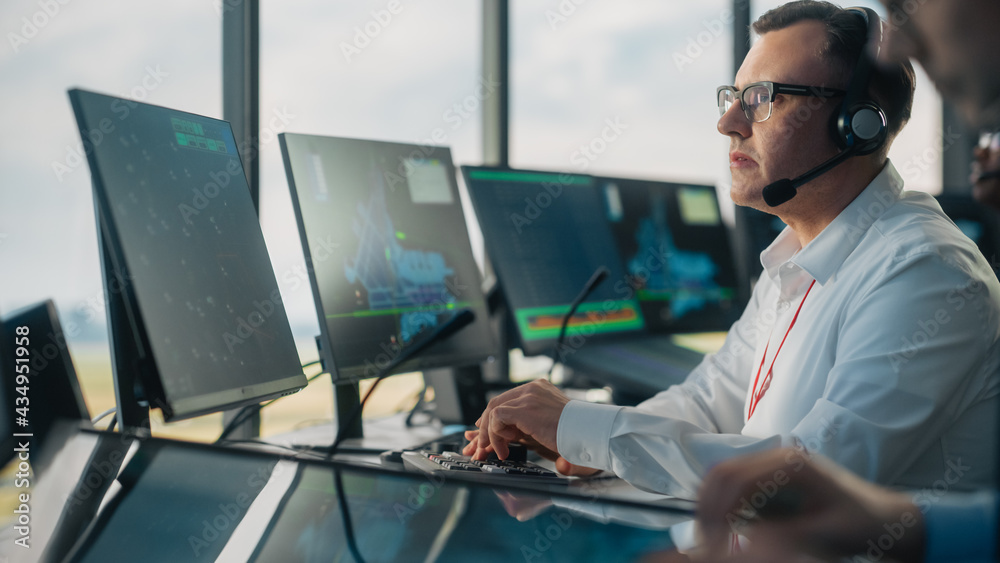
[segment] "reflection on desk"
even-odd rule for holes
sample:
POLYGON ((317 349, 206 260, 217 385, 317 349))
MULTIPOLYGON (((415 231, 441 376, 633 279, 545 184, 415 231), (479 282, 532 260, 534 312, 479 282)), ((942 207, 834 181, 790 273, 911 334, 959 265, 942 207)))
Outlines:
POLYGON ((560 561, 569 560, 629 561, 672 547, 667 526, 690 518, 689 503, 649 505, 640 502, 602 499, 597 484, 549 491, 527 488, 503 489, 368 466, 300 459, 286 456, 157 439, 136 440, 109 433, 77 431, 62 444, 50 469, 38 479, 37 488, 59 490, 47 503, 32 507, 40 536, 47 536, 46 545, 32 544, 32 555, 64 560, 58 549, 68 549, 56 529, 90 507, 102 506, 97 517, 68 553, 68 561, 136 560, 141 561, 409 561, 496 560, 560 561), (86 468, 114 466, 93 452, 105 452, 112 441, 131 452, 109 494, 91 494, 86 468), (522 522, 508 514, 512 499, 542 508, 522 522))

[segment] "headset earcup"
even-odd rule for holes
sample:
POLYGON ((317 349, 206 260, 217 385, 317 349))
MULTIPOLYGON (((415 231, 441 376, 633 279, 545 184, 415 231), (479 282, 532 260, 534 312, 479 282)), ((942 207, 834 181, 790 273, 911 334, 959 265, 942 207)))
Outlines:
POLYGON ((887 121, 884 111, 876 104, 872 102, 864 102, 856 108, 851 119, 851 128, 858 146, 856 154, 863 155, 875 152, 884 145, 887 135, 887 121))
POLYGON ((834 139, 841 150, 854 146, 856 155, 863 155, 875 152, 885 143, 887 135, 887 121, 884 111, 875 103, 868 101, 856 104, 845 113, 838 111, 834 114, 832 127, 834 139))
POLYGON ((829 128, 831 136, 839 149, 844 150, 848 148, 848 142, 849 135, 845 133, 841 125, 844 112, 843 104, 842 102, 831 116, 830 124, 829 128))

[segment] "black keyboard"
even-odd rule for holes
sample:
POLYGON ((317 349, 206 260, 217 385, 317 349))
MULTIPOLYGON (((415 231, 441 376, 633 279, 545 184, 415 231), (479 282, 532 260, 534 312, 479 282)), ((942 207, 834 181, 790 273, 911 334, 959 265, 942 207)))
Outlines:
POLYGON ((426 450, 403 451, 402 462, 408 469, 444 476, 449 475, 489 483, 501 484, 510 483, 568 484, 570 479, 529 461, 519 460, 499 460, 493 456, 484 461, 478 461, 453 451, 437 452, 426 450))

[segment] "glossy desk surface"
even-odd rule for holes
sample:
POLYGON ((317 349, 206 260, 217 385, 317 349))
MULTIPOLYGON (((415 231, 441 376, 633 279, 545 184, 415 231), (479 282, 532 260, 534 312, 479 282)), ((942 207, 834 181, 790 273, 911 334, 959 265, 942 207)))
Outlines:
POLYGON ((31 493, 31 547, 15 549, 5 536, 3 549, 13 560, 128 561, 414 561, 632 561, 672 547, 668 527, 690 519, 690 503, 641 494, 616 480, 577 482, 569 486, 498 488, 364 464, 305 459, 290 454, 210 446, 160 439, 137 439, 112 433, 71 430, 59 441, 36 476, 31 493))

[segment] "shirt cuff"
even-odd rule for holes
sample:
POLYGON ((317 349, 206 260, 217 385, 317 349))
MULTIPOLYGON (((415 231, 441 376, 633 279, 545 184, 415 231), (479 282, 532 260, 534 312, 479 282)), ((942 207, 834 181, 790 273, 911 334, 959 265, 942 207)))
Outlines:
POLYGON ((610 455, 610 438, 614 422, 623 407, 572 400, 564 408, 559 421, 557 431, 557 447, 560 455, 572 464, 604 470, 612 470, 610 455))
POLYGON ((992 561, 996 551, 996 541, 998 499, 995 493, 979 493, 967 495, 961 494, 943 496, 931 504, 924 514, 926 534, 926 552, 925 563, 952 562, 992 561))

